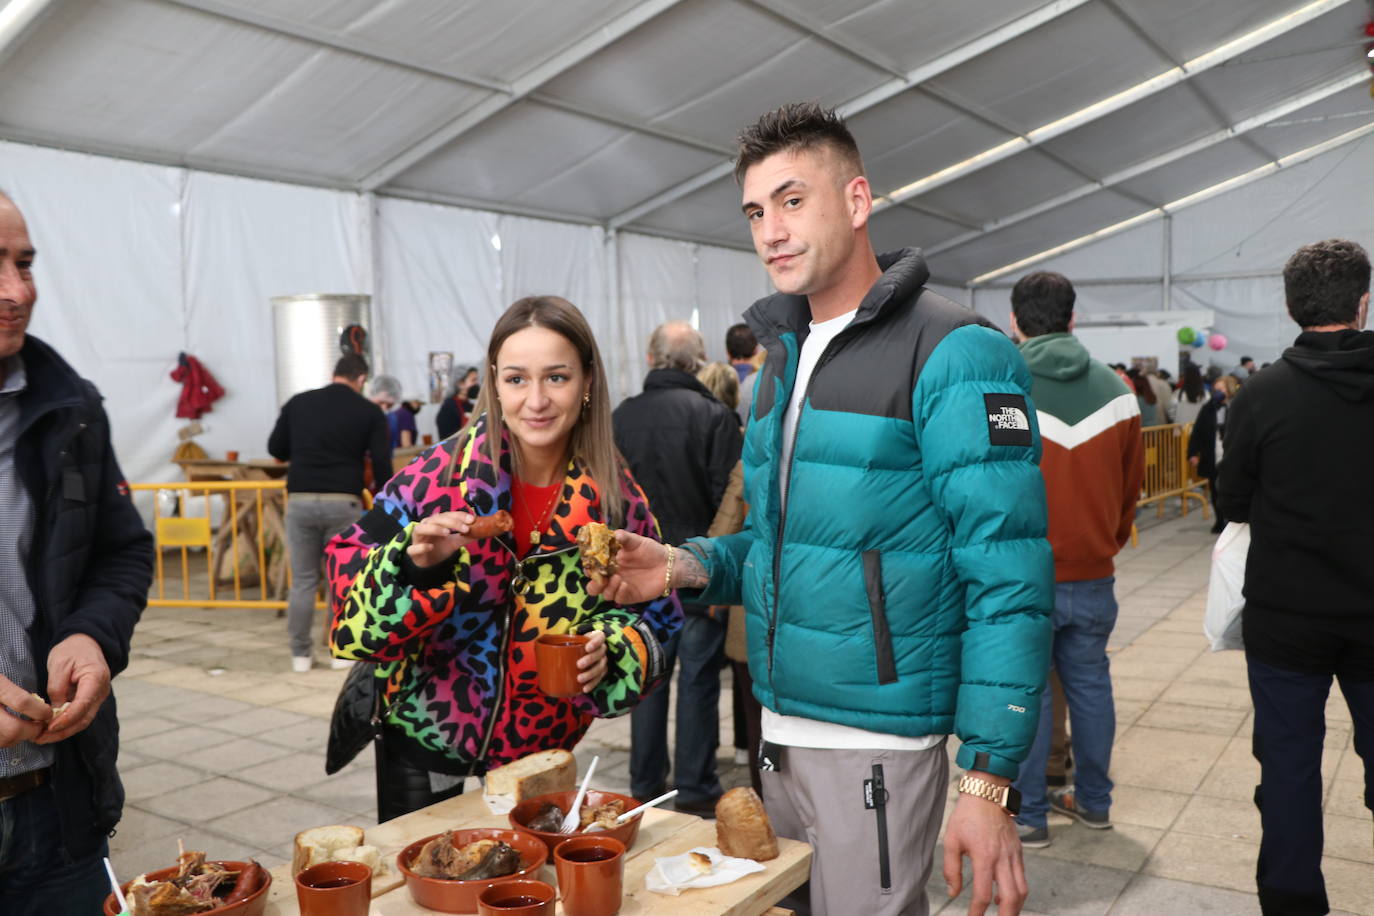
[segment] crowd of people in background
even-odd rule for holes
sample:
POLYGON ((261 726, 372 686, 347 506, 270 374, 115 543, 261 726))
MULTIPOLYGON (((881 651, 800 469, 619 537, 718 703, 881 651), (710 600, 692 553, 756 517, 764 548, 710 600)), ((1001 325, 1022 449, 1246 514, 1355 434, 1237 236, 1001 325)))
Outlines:
MULTIPOLYGON (((419 400, 353 353, 338 360, 331 383, 288 400, 267 439, 271 455, 288 462, 286 532, 293 574, 287 625, 293 671, 308 671, 321 644, 340 668, 365 660, 381 698, 376 760, 379 821, 463 792, 464 779, 538 750, 575 747, 595 717, 631 715, 631 791, 644 800, 675 786, 678 809, 710 816, 722 792, 716 761, 721 670, 734 673, 737 741, 778 834, 812 844, 811 880, 785 903, 803 913, 920 916, 943 823, 943 877, 956 896, 972 863, 973 912, 1018 913, 1029 891, 1020 849, 1051 844, 1050 809, 1096 831, 1111 828, 1114 703, 1106 644, 1117 618, 1113 560, 1130 535, 1143 475, 1142 429, 1172 422, 1190 427, 1189 462, 1210 485, 1218 529, 1229 519, 1253 526, 1244 628, 1264 831, 1256 880, 1264 914, 1326 913, 1321 871, 1320 764, 1325 696, 1336 677, 1350 706, 1371 809, 1374 805, 1374 500, 1362 474, 1374 431, 1374 336, 1365 331, 1371 266, 1361 246, 1338 239, 1303 247, 1284 268, 1287 310, 1303 332, 1272 368, 1183 365, 1180 372, 1097 362, 1072 332, 1076 294, 1069 278, 1045 271, 1022 277, 1010 294, 1010 338, 981 316, 934 293, 919 249, 876 254, 867 235, 873 200, 856 142, 837 113, 803 103, 772 111, 741 133, 736 175, 754 244, 778 292, 755 303, 724 337, 728 363, 708 363, 703 337, 686 321, 665 321, 645 342, 644 390, 613 408, 602 352, 582 311, 557 295, 520 298, 495 322, 481 365, 456 369, 435 417, 441 440, 393 468, 392 451, 417 447, 419 400), (534 640, 568 632, 585 636, 573 695, 549 696, 536 687, 534 640), (605 578, 584 576, 576 536, 594 521, 617 529, 618 569, 605 578), (958 737, 958 802, 945 823, 949 736, 958 737), (333 606, 322 635, 311 635, 316 589, 323 583, 333 606), (676 668, 676 733, 668 735, 669 682, 676 668), (1052 762, 1072 746, 1073 782, 1052 762), (497 512, 509 513, 509 531, 492 533, 497 512)), ((25 328, 34 304, 33 247, 18 208, 0 193, 0 702, 0 912, 25 914, 94 912, 105 889, 99 860, 120 811, 111 677, 122 669, 151 578, 153 547, 122 482, 97 392, 25 328)))

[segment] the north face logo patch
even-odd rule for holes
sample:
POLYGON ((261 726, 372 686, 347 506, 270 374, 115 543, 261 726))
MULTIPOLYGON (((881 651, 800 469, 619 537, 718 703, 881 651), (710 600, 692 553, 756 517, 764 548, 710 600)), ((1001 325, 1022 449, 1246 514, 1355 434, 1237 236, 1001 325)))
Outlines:
POLYGON ((1032 444, 1031 428, 1028 407, 1024 396, 1017 394, 984 394, 990 444, 996 445, 1027 446, 1032 444))
POLYGON ((998 429, 1011 429, 1030 430, 1029 422, 1024 412, 1018 408, 1010 407, 1002 407, 999 413, 988 415, 988 422, 998 429))

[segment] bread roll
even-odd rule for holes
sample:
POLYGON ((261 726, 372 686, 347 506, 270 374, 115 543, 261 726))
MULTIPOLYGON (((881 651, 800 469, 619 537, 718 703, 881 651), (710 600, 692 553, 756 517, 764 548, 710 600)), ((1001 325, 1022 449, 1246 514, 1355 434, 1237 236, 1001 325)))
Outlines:
POLYGON ((485 794, 508 796, 517 804, 530 798, 554 792, 573 790, 576 786, 576 761, 573 755, 564 749, 537 752, 500 767, 490 770, 485 777, 485 794))
POLYGON ((375 846, 367 845, 356 846, 333 850, 330 854, 329 861, 343 861, 356 862, 367 865, 372 869, 374 876, 381 874, 384 869, 379 850, 375 846))
POLYGON ((292 875, 297 874, 305 868, 328 861, 332 858, 335 850, 354 849, 364 845, 364 831, 361 827, 345 825, 332 825, 313 828, 296 834, 293 846, 292 875))
POLYGON ((764 861, 771 860, 779 855, 777 840, 761 799, 750 786, 733 788, 723 794, 716 806, 717 847, 728 856, 764 861))

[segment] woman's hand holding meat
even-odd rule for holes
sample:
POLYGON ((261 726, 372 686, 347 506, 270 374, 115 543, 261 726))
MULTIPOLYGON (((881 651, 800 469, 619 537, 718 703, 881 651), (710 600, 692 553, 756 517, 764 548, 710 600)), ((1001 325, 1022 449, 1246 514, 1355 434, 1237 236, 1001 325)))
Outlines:
POLYGON ((411 544, 406 548, 408 556, 417 567, 428 568, 444 562, 476 538, 471 536, 470 529, 476 517, 469 512, 451 511, 437 513, 417 522, 411 534, 411 544))

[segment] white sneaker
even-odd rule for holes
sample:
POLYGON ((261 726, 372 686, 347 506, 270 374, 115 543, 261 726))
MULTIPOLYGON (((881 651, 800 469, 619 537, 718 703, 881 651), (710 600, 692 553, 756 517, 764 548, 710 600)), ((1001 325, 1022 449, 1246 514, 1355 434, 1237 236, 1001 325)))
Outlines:
POLYGON ((310 672, 312 665, 312 660, 310 656, 292 656, 292 668, 293 672, 300 673, 310 672))
POLYGON ((338 658, 331 658, 330 663, 330 668, 333 670, 344 670, 349 669, 354 665, 354 660, 338 658))

